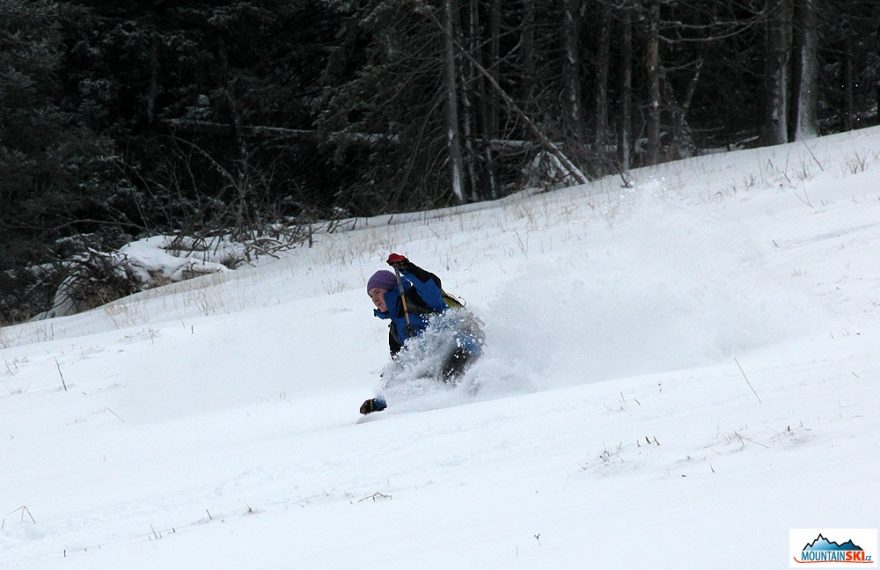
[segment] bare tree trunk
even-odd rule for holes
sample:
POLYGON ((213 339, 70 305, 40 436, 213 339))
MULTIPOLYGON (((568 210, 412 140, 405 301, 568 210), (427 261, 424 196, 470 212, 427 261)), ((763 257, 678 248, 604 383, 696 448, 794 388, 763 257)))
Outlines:
MULTIPOLYGON (((462 124, 464 147, 466 152, 463 158, 469 190, 467 194, 471 201, 478 201, 480 197, 480 179, 477 172, 477 163, 478 151, 474 147, 474 143, 479 137, 477 131, 478 125, 484 122, 483 115, 486 111, 486 106, 476 87, 482 83, 473 65, 459 65, 461 81, 462 124), (479 108, 475 109, 472 100, 475 96, 480 101, 479 108)), ((478 62, 481 57, 479 30, 479 19, 478 0, 470 0, 465 29, 466 43, 459 38, 459 43, 464 44, 478 62)))
POLYGON ((765 112, 762 142, 767 145, 781 144, 788 141, 788 108, 790 29, 791 23, 790 0, 766 0, 765 7, 767 15, 766 30, 765 112))
POLYGON ((846 42, 846 51, 844 55, 844 80, 845 98, 846 104, 844 122, 845 130, 853 130, 854 101, 853 94, 853 61, 852 36, 847 33, 846 42))
POLYGON ((526 100, 524 104, 527 110, 531 111, 532 100, 534 92, 536 77, 535 48, 535 0, 523 0, 523 26, 521 38, 522 50, 523 76, 522 80, 526 88, 526 100))
POLYGON ((650 165, 659 162, 660 150, 661 97, 660 86, 659 37, 660 0, 652 0, 649 11, 648 32, 648 45, 646 63, 649 87, 649 107, 647 125, 648 144, 647 149, 647 160, 650 165))
MULTIPOLYGON (((693 150, 693 141, 688 123, 687 118, 700 76, 703 64, 703 58, 696 61, 694 74, 688 84, 682 103, 673 109, 674 131, 672 137, 672 147, 670 155, 673 159, 683 158, 691 155, 693 150)), ((672 92, 672 87, 667 83, 667 92, 672 92)), ((670 99, 675 99, 673 95, 670 99)))
POLYGON ((583 141, 580 65, 581 64, 579 39, 580 25, 581 0, 563 0, 564 61, 563 65, 565 108, 569 131, 579 143, 583 141))
POLYGON ((632 24, 631 13, 628 8, 624 8, 621 15, 620 54, 621 77, 620 94, 620 112, 618 131, 618 157, 623 171, 629 170, 631 163, 631 127, 632 89, 632 24))
POLYGON ((224 78, 224 92, 230 115, 230 125, 232 132, 233 142, 238 152, 238 158, 237 179, 234 185, 237 193, 235 207, 235 232, 240 234, 249 223, 249 195, 251 190, 248 176, 249 164, 249 153, 246 140, 243 134, 243 130, 241 110, 235 94, 236 88, 236 78, 230 80, 228 76, 228 57, 225 45, 221 42, 218 48, 218 53, 221 64, 222 73, 224 78))
POLYGON ((465 203, 463 184, 463 162, 461 148, 461 138, 459 125, 457 75, 455 57, 455 34, 454 19, 457 12, 456 0, 444 0, 444 31, 446 77, 447 109, 447 144, 449 156, 451 183, 453 196, 458 203, 465 203))
POLYGON ((880 81, 876 81, 875 86, 876 108, 877 112, 876 114, 877 124, 880 124, 880 81))
MULTIPOLYGON (((494 79, 500 83, 499 69, 500 53, 501 27, 501 0, 492 0, 490 8, 489 28, 490 38, 490 54, 489 69, 494 79)), ((499 125, 499 100, 496 93, 490 92, 490 111, 488 124, 489 132, 493 133, 497 132, 499 125)))
POLYGON ((819 0, 796 0, 796 24, 794 28, 796 32, 795 85, 794 93, 795 105, 795 123, 794 140, 802 140, 816 137, 818 133, 817 105, 818 101, 818 34, 816 4, 819 0))
MULTIPOLYGON (((490 141, 491 137, 498 136, 500 117, 499 99, 494 90, 487 90, 485 80, 476 68, 472 65, 473 76, 471 80, 472 84, 479 85, 478 96, 480 101, 479 118, 479 126, 481 130, 480 144, 481 144, 483 178, 488 185, 489 196, 493 199, 498 196, 498 187, 495 162, 490 141)), ((501 23, 500 10, 500 0, 493 0, 491 7, 490 23, 489 27, 490 39, 489 67, 493 69, 493 77, 498 77, 498 67, 500 56, 500 27, 501 23)), ((479 16, 480 0, 471 0, 471 24, 473 28, 473 42, 471 52, 478 65, 483 65, 481 29, 479 16)))
POLYGON ((473 126, 474 122, 474 114, 471 102, 470 91, 463 86, 468 84, 467 78, 463 77, 462 80, 461 96, 462 104, 462 126, 464 147, 466 151, 463 156, 463 162, 467 176, 465 181, 469 189, 467 195, 472 202, 480 200, 479 182, 479 178, 477 174, 476 161, 477 153, 473 146, 473 143, 476 136, 473 126))
POLYGON ((596 9, 600 11, 600 31, 598 41, 595 79, 596 83, 595 92, 595 134, 594 141, 596 152, 604 157, 605 147, 608 141, 608 79, 610 64, 611 32, 610 9, 605 3, 600 1, 596 9))
POLYGON ((158 47, 159 39, 153 36, 150 51, 150 82, 146 100, 147 105, 146 109, 147 121, 148 125, 153 125, 155 120, 155 113, 156 103, 159 93, 158 75, 159 73, 158 47))

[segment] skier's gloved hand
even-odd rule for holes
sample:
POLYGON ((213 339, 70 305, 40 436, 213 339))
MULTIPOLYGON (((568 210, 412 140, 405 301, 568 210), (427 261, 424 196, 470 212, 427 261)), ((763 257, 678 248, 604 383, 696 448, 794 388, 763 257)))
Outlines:
POLYGON ((409 260, 405 256, 395 253, 391 253, 386 261, 392 267, 399 270, 403 270, 409 264, 409 260))

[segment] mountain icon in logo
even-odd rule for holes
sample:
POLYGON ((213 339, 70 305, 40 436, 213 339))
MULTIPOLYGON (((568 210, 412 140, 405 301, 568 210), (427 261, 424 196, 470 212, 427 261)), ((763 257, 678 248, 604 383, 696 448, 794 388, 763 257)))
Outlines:
POLYGON ((863 549, 859 546, 855 545, 851 539, 841 544, 829 540, 820 533, 812 542, 805 545, 803 549, 804 552, 815 551, 862 551, 863 549))

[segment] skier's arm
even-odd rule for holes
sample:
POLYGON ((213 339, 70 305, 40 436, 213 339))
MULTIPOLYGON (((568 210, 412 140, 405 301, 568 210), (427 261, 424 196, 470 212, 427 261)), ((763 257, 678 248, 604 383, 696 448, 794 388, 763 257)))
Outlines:
POLYGON ((432 283, 436 285, 438 289, 442 289, 441 279, 436 275, 421 268, 413 263, 407 258, 401 255, 392 253, 389 257, 387 261, 389 265, 398 270, 404 275, 411 276, 423 283, 432 283))
POLYGON ((394 324, 392 322, 389 326, 389 345, 390 351, 392 358, 397 356, 401 349, 402 349, 402 345, 395 332, 394 324))

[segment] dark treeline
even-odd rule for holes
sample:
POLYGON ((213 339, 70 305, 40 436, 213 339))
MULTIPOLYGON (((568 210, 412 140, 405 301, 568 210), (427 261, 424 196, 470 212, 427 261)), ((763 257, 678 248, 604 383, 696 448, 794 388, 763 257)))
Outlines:
POLYGON ((49 303, 46 275, 34 266, 64 268, 64 261, 89 250, 105 252, 137 236, 164 233, 256 232, 270 224, 424 208, 496 198, 529 184, 563 184, 720 148, 775 144, 876 123, 880 83, 880 2, 865 0, 437 0, 88 1, 0 0, 0 297, 1 323, 28 317, 49 303))

